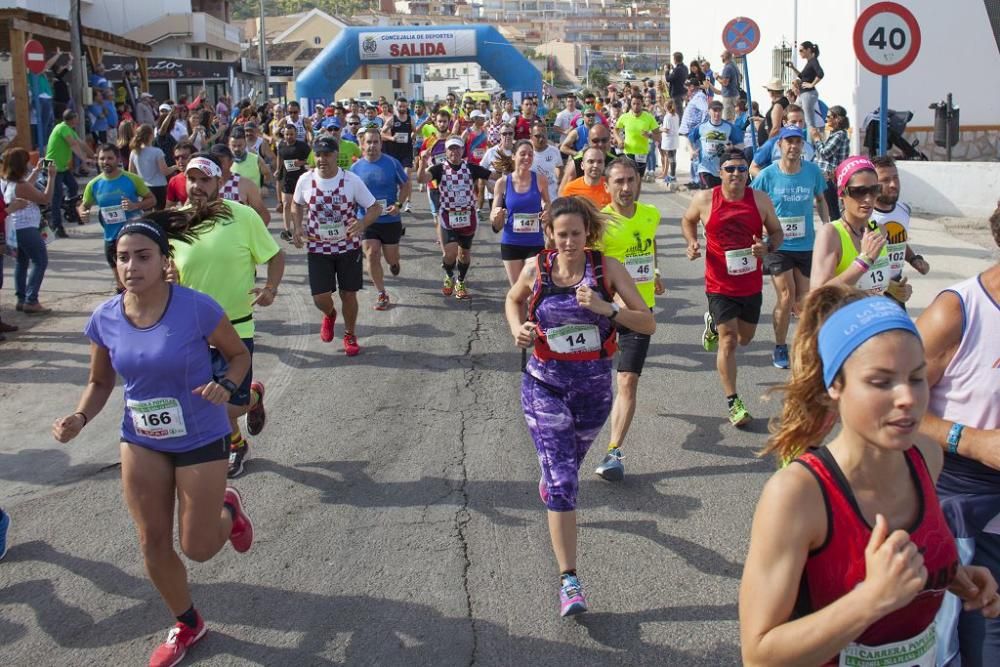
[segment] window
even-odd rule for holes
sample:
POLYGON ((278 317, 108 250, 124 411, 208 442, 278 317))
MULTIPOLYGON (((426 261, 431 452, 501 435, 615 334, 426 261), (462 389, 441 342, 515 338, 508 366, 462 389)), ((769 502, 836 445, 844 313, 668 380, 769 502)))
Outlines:
POLYGON ((196 59, 201 57, 200 56, 200 49, 199 47, 195 45, 191 45, 190 48, 191 53, 191 57, 196 59))
POLYGON ((772 51, 772 77, 780 79, 786 87, 790 86, 794 74, 790 68, 785 67, 784 62, 794 61, 793 56, 792 46, 784 43, 779 47, 775 47, 772 51))
POLYGON ((223 54, 222 50, 217 49, 215 52, 216 56, 215 55, 216 59, 217 60, 221 61, 223 58, 223 54))
POLYGON ((315 37, 314 38, 314 44, 317 45, 321 45, 322 41, 321 37, 317 36, 315 37))

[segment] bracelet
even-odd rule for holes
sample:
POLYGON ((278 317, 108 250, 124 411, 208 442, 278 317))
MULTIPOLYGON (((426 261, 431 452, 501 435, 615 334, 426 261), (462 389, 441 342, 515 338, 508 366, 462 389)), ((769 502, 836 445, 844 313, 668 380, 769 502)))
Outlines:
POLYGON ((89 422, 89 420, 86 414, 81 411, 76 411, 78 412, 73 413, 73 416, 80 415, 84 420, 84 426, 86 426, 89 422))
POLYGON ((655 268, 653 274, 654 272, 654 277, 659 278, 661 277, 661 271, 657 268, 655 268))
POLYGON ((916 254, 908 258, 907 262, 912 266, 915 261, 919 260, 923 261, 924 259, 922 255, 916 254))
POLYGON ((853 263, 855 265, 863 269, 862 270, 867 272, 870 268, 871 265, 866 263, 862 260, 860 258, 856 258, 853 263))
POLYGON ((947 440, 948 447, 947 451, 951 454, 958 454, 958 445, 965 426, 957 422, 952 425, 952 426, 949 432, 947 440))

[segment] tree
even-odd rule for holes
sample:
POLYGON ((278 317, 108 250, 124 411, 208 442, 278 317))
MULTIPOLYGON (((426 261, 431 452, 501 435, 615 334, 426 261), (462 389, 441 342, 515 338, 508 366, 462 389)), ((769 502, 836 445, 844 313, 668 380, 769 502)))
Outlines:
MULTIPOLYGON (((369 9, 373 3, 368 0, 264 0, 265 16, 281 16, 308 11, 315 8, 332 15, 348 16, 369 9)), ((259 17, 259 0, 233 0, 231 7, 233 20, 259 17)))
POLYGON ((589 85, 591 89, 602 90, 606 89, 609 83, 608 75, 606 71, 601 69, 592 67, 588 73, 589 85))

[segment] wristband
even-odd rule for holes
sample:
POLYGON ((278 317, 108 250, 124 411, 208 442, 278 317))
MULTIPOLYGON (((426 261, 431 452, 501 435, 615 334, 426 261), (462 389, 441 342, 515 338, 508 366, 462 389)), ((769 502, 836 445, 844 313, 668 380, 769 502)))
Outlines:
POLYGON ((84 419, 84 425, 82 426, 86 426, 89 422, 89 419, 85 413, 81 411, 77 411, 72 416, 79 415, 84 419))
POLYGON ((872 260, 864 254, 860 254, 855 258, 854 262, 860 265, 863 269, 867 271, 872 265, 872 260))
POLYGON ((870 269, 870 265, 863 262, 860 258, 856 258, 853 263, 855 265, 861 268, 866 272, 870 269))
POLYGON ((908 259, 907 262, 912 266, 915 261, 920 260, 924 260, 923 256, 918 254, 915 254, 908 259))
POLYGON ((230 393, 231 397, 237 393, 238 389, 237 385, 232 381, 224 377, 215 381, 218 385, 222 387, 230 393))
POLYGON ((957 454, 958 446, 964 429, 964 425, 956 422, 952 425, 947 438, 948 449, 946 450, 951 454, 957 454))

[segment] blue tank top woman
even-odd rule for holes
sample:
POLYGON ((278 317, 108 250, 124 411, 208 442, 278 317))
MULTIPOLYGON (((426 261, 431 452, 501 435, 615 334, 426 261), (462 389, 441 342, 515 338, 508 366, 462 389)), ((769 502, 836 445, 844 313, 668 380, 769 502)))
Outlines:
POLYGON ((513 175, 508 175, 506 181, 504 206, 507 211, 507 218, 502 232, 501 243, 511 245, 531 247, 536 247, 540 250, 546 245, 540 219, 542 208, 542 197, 538 186, 536 173, 530 172, 530 189, 521 193, 516 191, 513 184, 513 175))

